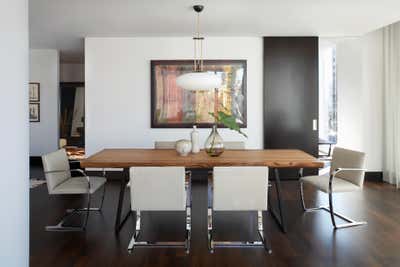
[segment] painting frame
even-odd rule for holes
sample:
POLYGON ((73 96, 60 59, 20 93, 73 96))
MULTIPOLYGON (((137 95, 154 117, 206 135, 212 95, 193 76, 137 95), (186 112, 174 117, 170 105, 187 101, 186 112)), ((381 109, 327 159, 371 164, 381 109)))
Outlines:
POLYGON ((29 121, 32 122, 40 122, 40 103, 29 103, 29 121))
POLYGON ((36 82, 30 82, 29 85, 29 102, 40 102, 40 83, 36 82))
MULTIPOLYGON (((189 122, 171 123, 172 122, 165 123, 161 123, 156 120, 157 96, 156 79, 156 75, 155 70, 156 66, 173 65, 193 65, 193 60, 150 60, 151 82, 151 124, 151 128, 192 128, 194 124, 199 128, 211 128, 215 123, 205 123, 189 122)), ((204 67, 206 70, 208 65, 219 65, 240 64, 243 68, 243 72, 241 92, 243 97, 242 104, 243 123, 238 123, 241 128, 247 128, 247 60, 224 59, 223 60, 217 59, 214 60, 204 60, 204 67)), ((223 124, 218 124, 218 127, 226 128, 223 124)))

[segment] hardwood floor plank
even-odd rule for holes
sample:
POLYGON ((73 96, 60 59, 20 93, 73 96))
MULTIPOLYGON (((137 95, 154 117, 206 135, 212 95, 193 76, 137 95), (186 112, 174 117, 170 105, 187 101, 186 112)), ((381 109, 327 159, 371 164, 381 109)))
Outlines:
MULTIPOLYGON (((200 266, 225 266, 229 267, 262 266, 400 266, 400 204, 400 192, 388 184, 367 182, 362 193, 337 194, 334 198, 335 208, 354 219, 368 221, 368 225, 334 231, 331 225, 329 214, 323 211, 306 214, 302 212, 299 200, 298 183, 294 181, 282 182, 283 195, 287 209, 288 234, 283 234, 268 213, 264 225, 273 250, 270 256, 261 248, 225 249, 216 249, 214 254, 208 253, 206 216, 207 212, 207 197, 206 178, 194 173, 195 177, 192 188, 193 199, 192 216, 192 238, 190 255, 186 255, 183 249, 167 248, 139 248, 134 250, 133 254, 128 254, 127 247, 133 231, 133 219, 130 217, 119 234, 115 234, 113 227, 120 183, 111 181, 107 183, 107 193, 102 214, 94 213, 90 214, 87 233, 67 233, 45 232, 44 226, 58 221, 62 215, 65 208, 78 206, 83 203, 84 198, 74 197, 48 197, 46 185, 42 185, 30 191, 30 266, 200 266)), ((143 212, 143 237, 160 240, 184 240, 184 214, 179 212, 169 213, 143 212)), ((236 213, 223 212, 215 215, 215 234, 218 238, 237 240, 256 237, 255 214, 250 212, 236 213)), ((305 186, 305 194, 308 206, 325 203, 328 197, 305 186)), ((96 194, 92 203, 96 205, 100 199, 100 194, 96 194)), ((128 208, 129 194, 126 194, 125 207, 128 208)))

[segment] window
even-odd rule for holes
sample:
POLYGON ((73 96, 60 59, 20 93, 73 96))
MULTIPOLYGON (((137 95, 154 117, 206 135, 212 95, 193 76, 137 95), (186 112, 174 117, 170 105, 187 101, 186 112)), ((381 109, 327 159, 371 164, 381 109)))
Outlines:
POLYGON ((321 139, 335 144, 337 141, 337 89, 336 49, 336 45, 328 42, 320 41, 319 58, 319 138, 321 139))

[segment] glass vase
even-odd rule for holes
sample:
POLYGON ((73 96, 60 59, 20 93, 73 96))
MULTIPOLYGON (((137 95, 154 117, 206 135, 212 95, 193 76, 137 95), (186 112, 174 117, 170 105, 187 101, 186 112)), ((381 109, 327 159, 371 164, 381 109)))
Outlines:
POLYGON ((216 157, 221 155, 224 151, 224 144, 222 139, 217 130, 217 125, 213 125, 212 131, 206 140, 206 141, 204 146, 207 154, 212 157, 216 157))

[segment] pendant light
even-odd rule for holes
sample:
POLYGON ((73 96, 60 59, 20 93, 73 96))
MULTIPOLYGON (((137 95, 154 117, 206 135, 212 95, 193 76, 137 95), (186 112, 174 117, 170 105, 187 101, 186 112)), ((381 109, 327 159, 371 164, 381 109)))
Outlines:
POLYGON ((187 73, 179 76, 176 81, 178 86, 184 89, 189 90, 212 90, 220 87, 222 82, 220 77, 213 73, 203 71, 203 52, 202 50, 204 37, 200 36, 200 26, 199 28, 200 20, 200 14, 204 7, 203 5, 196 5, 192 7, 197 14, 197 34, 193 37, 194 45, 194 59, 193 72, 187 73))

